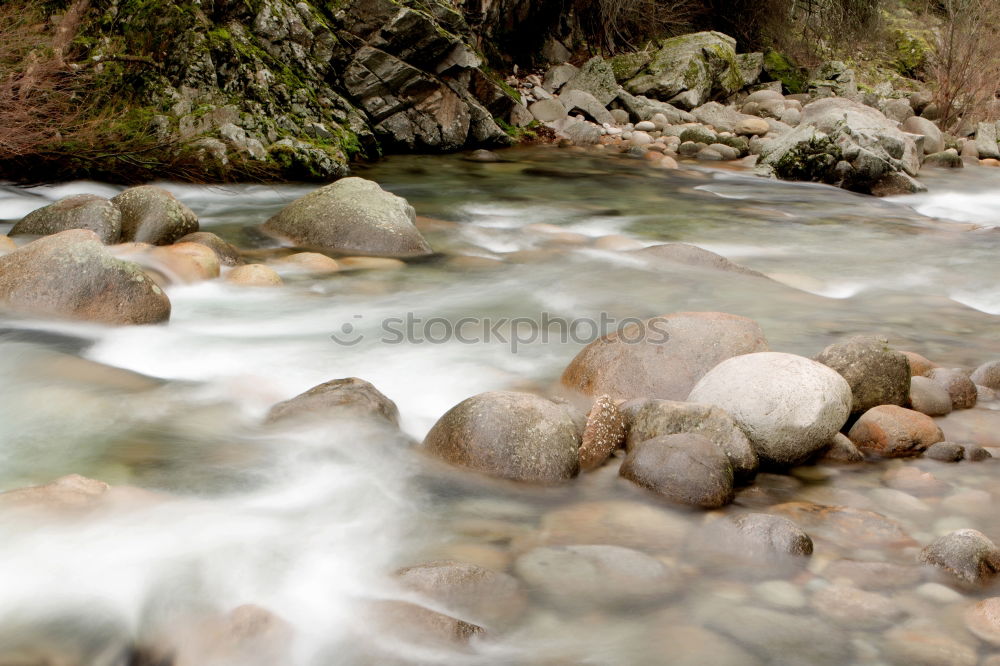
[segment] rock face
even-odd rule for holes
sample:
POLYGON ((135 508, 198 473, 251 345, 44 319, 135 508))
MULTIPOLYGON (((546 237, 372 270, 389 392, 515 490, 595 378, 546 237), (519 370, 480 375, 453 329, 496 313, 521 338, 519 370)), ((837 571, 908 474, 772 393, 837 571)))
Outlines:
POLYGON ((894 123, 875 109, 843 98, 836 97, 817 100, 803 107, 799 127, 762 147, 761 163, 779 178, 823 182, 866 193, 895 194, 904 191, 921 191, 922 187, 913 178, 919 169, 922 150, 918 150, 914 137, 899 130, 894 123))
POLYGON ((746 433, 761 461, 783 466, 801 463, 828 445, 849 415, 852 399, 849 385, 838 373, 826 366, 805 358, 785 353, 763 352, 734 357, 722 362, 705 375, 691 391, 687 401, 716 405, 730 414, 746 433))
POLYGON ((31 212, 13 226, 10 236, 23 235, 45 236, 72 229, 85 229, 95 232, 102 243, 111 244, 118 242, 121 235, 122 222, 119 210, 107 199, 92 194, 82 194, 69 197, 31 212))
POLYGON ((656 398, 683 401, 695 383, 719 362, 734 356, 767 350, 767 344, 759 325, 747 318, 723 313, 685 313, 681 312, 654 318, 639 324, 630 324, 589 344, 572 361, 562 375, 562 384, 590 396, 606 394, 613 398, 656 398))
POLYGON ((341 180, 313 192, 293 202, 267 221, 263 228, 268 233, 286 239, 295 245, 329 252, 394 257, 411 257, 431 254, 431 249, 414 225, 415 211, 404 199, 383 190, 375 182, 353 177, 341 180))
POLYGON ((679 573, 659 560, 638 551, 611 545, 572 545, 566 546, 537 548, 519 557, 514 566, 514 571, 528 586, 537 590, 551 603, 566 608, 578 608, 582 606, 629 607, 658 600, 670 595, 680 587, 681 577, 679 573))
POLYGON ((425 438, 424 447, 428 452, 452 464, 508 479, 537 482, 556 482, 573 478, 579 471, 579 437, 577 429, 568 411, 560 405, 531 394, 511 392, 488 392, 470 398, 458 404, 441 417, 425 438))
POLYGON ((170 318, 170 301, 160 288, 134 263, 118 260, 109 254, 97 235, 93 231, 79 229, 66 231, 42 238, 0 258, 0 305, 29 315, 88 320, 111 325, 160 323, 170 318))
POLYGON ((905 405, 908 396, 910 381, 910 367, 907 358, 901 353, 890 349, 885 339, 872 336, 858 336, 847 341, 830 345, 814 359, 834 369, 846 379, 852 391, 852 414, 859 414, 877 405, 905 405))
POLYGON ((626 446, 630 451, 646 440, 666 435, 688 433, 703 435, 718 445, 728 457, 737 481, 751 479, 757 472, 758 458, 748 438, 731 416, 723 410, 715 406, 684 402, 660 400, 633 400, 622 405, 629 424, 626 446))
POLYGON ((937 539, 921 551, 919 557, 920 562, 941 568, 963 583, 974 585, 983 585, 989 583, 1000 570, 1000 550, 984 533, 971 529, 962 529, 948 534, 937 539))
POLYGON ((620 469, 621 476, 674 502, 705 508, 717 508, 732 502, 734 495, 734 478, 732 465, 723 450, 711 440, 699 434, 683 433, 652 438, 636 445, 628 454, 620 469))
POLYGON ((354 377, 330 381, 312 388, 296 397, 278 404, 271 408, 266 421, 271 423, 296 419, 351 418, 370 419, 378 419, 397 427, 399 415, 397 405, 367 381, 354 377))
POLYGON ((199 231, 198 217, 186 206, 177 200, 170 192, 152 185, 146 185, 126 190, 111 200, 121 213, 121 240, 127 242, 143 242, 155 245, 169 245, 184 236, 199 231))
POLYGON ((869 454, 884 457, 901 457, 916 456, 933 444, 944 440, 943 433, 930 417, 915 411, 896 406, 884 405, 867 410, 852 427, 848 436, 860 450, 869 454))
POLYGON ((643 95, 666 101, 674 105, 689 110, 704 104, 713 93, 728 95, 742 88, 745 84, 735 52, 735 40, 723 34, 715 32, 704 32, 680 36, 663 42, 659 50, 649 55, 649 59, 623 83, 626 90, 633 95, 643 95))

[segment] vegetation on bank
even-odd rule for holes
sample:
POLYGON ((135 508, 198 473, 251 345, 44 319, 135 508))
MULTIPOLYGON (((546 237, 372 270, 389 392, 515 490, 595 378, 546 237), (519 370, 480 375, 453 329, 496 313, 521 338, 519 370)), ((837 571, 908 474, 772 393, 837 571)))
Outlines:
MULTIPOLYGON (((323 58, 361 48, 333 26, 345 12, 365 10, 364 2, 297 3, 309 11, 300 21, 310 29, 306 55, 296 61, 260 44, 258 32, 269 1, 216 2, 207 10, 196 3, 155 0, 9 0, 0 5, 0 176, 22 180, 88 177, 135 183, 161 177, 185 180, 327 179, 350 159, 379 156, 385 148, 370 129, 378 119, 345 99, 344 72, 322 73, 323 58), (268 140, 228 151, 217 127, 243 114, 237 124, 268 140), (192 79, 218 93, 210 103, 182 98, 192 79), (324 122, 304 124, 288 120, 293 114, 318 116, 324 122), (179 53, 188 58, 181 77, 176 64, 179 53)), ((696 30, 713 29, 735 36, 741 51, 763 51, 768 70, 791 92, 805 92, 812 70, 828 60, 841 60, 857 72, 860 89, 930 89, 944 129, 960 135, 978 121, 997 117, 996 91, 1000 75, 1000 52, 993 48, 992 26, 1000 24, 1000 3, 989 0, 577 0, 464 2, 464 18, 450 0, 392 0, 392 4, 409 8, 450 39, 450 31, 474 42, 483 62, 475 71, 501 90, 494 106, 485 104, 500 126, 517 141, 537 139, 539 128, 516 129, 504 123, 503 72, 539 65, 557 44, 565 57, 583 59, 595 53, 619 54, 653 47, 662 39, 696 30)))

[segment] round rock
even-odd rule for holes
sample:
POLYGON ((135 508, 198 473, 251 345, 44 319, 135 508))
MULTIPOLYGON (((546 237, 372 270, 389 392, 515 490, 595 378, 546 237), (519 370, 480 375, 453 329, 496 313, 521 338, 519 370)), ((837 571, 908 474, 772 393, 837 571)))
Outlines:
POLYGON ((92 230, 75 229, 44 237, 0 258, 0 303, 14 310, 33 315, 86 320, 112 325, 161 323, 169 319, 171 308, 169 298, 137 264, 115 259, 92 230))
POLYGON ((405 568, 397 572, 397 578, 403 587, 417 592, 444 607, 449 614, 488 629, 510 625, 520 617, 527 605, 527 597, 519 581, 512 576, 475 565, 452 561, 438 561, 405 568))
POLYGON ((684 312, 666 315, 626 326, 589 344, 572 361, 562 375, 562 384, 590 396, 609 395, 612 399, 657 398, 671 400, 684 400, 696 382, 719 362, 737 355, 767 350, 767 344, 759 325, 750 319, 734 315, 714 312, 684 312))
POLYGON ((394 426, 398 425, 399 414, 396 404, 379 391, 370 382, 353 377, 333 380, 314 387, 297 396, 272 407, 266 419, 268 423, 291 420, 342 418, 380 419, 394 426))
POLYGON ((926 375, 931 379, 946 388, 952 400, 953 409, 968 409, 974 407, 977 401, 977 390, 974 382, 964 370, 956 368, 934 368, 926 375))
POLYGON ((950 533, 937 539, 920 552, 919 561, 942 569, 964 583, 977 586, 989 583, 1000 570, 1000 549, 983 533, 973 529, 962 529, 950 533))
POLYGON ((704 436, 690 433, 683 433, 653 438, 636 445, 627 455, 619 470, 621 476, 674 502, 705 508, 717 508, 731 502, 734 497, 734 477, 731 463, 720 447, 704 436))
POLYGON ((404 199, 383 190, 377 183, 356 177, 348 177, 321 188, 291 203, 262 226, 265 232, 286 240, 297 246, 338 253, 392 257, 411 257, 429 255, 432 250, 415 226, 415 211, 404 199))
POLYGON ((206 246, 213 250, 217 256, 220 264, 224 266, 235 266, 242 265, 244 262, 237 249, 215 234, 210 232, 200 231, 188 234, 178 239, 178 243, 188 242, 201 244, 206 246))
POLYGON ((974 383, 992 389, 996 391, 1000 391, 1000 360, 985 363, 977 368, 972 374, 971 378, 974 383))
POLYGON ((964 456, 965 451, 963 445, 945 441, 932 444, 924 453, 924 457, 943 462, 959 462, 964 456))
POLYGON ((801 463, 829 444, 848 417, 852 402, 851 390, 845 379, 832 368, 806 358, 785 353, 763 352, 734 357, 720 363, 703 377, 691 391, 687 401, 717 405, 730 414, 746 433, 761 461, 779 465, 792 465, 801 463))
POLYGON ((557 482, 575 477, 579 470, 579 437, 577 427, 566 408, 548 400, 531 394, 514 392, 487 392, 469 398, 455 406, 439 419, 425 438, 424 447, 430 453, 452 464, 508 479, 538 482, 557 482))
POLYGON ((909 406, 914 410, 929 416, 943 416, 949 414, 952 410, 952 399, 946 388, 937 382, 927 377, 921 376, 910 377, 909 406))
POLYGON ((812 607, 822 616, 845 628, 852 629, 877 629, 892 626, 905 615, 903 608, 896 602, 883 595, 844 585, 829 585, 818 590, 811 600, 812 607))
POLYGON ((155 245, 168 245, 187 235, 198 231, 199 225, 198 218, 192 210, 178 200, 168 191, 152 185, 146 185, 128 189, 110 200, 121 213, 121 237, 123 241, 145 242, 155 245))
POLYGON ((760 513, 750 513, 734 517, 730 516, 717 519, 706 525, 691 539, 689 546, 692 556, 726 573, 755 578, 767 578, 787 575, 805 567, 813 551, 813 541, 797 524, 788 518, 760 513))
POLYGON ((622 408, 626 414, 629 425, 626 447, 630 450, 640 443, 661 436, 683 433, 700 434, 715 442, 725 453, 730 460, 736 480, 751 479, 757 473, 758 459, 748 438, 731 416, 718 406, 663 400, 635 400, 624 404, 622 408))
POLYGON ((866 411, 856 422, 847 435, 859 449, 867 454, 889 458, 917 456, 933 444, 944 440, 944 435, 933 419, 926 415, 915 411, 892 405, 882 405, 866 411))
POLYGON ((910 365, 905 355, 889 348, 886 339, 873 336, 857 336, 846 341, 833 344, 824 349, 815 360, 834 369, 844 377, 850 386, 853 398, 851 412, 858 415, 874 406, 887 404, 904 405, 909 394, 910 384, 910 365))
POLYGON ((964 616, 965 624, 969 631, 977 637, 994 647, 1000 647, 1000 597, 992 597, 979 602, 967 610, 964 616))
POLYGON ((262 287, 268 287, 281 286, 283 282, 280 276, 271 268, 262 264, 246 264, 234 268, 226 274, 225 280, 230 283, 241 286, 262 287))
POLYGON ((45 236, 73 229, 89 230, 95 233, 103 244, 116 244, 121 236, 122 226, 121 213, 113 203, 105 198, 89 194, 81 194, 66 198, 31 212, 13 226, 10 232, 10 236, 25 235, 45 236))

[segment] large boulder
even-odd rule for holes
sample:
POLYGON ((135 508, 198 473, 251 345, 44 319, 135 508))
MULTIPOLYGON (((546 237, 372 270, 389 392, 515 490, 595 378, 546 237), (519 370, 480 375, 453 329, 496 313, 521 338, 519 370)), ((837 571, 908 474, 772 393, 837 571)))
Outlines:
POLYGON ((913 178, 919 170, 922 147, 918 146, 915 135, 902 132, 894 122, 875 109, 847 99, 837 97, 817 100, 806 105, 802 110, 799 127, 761 148, 761 164, 779 178, 823 182, 866 193, 888 194, 924 189, 913 178))
POLYGON ((398 257, 410 257, 431 254, 431 249, 414 225, 415 211, 404 199, 383 190, 377 183, 351 176, 321 188, 294 201, 268 220, 263 227, 266 232, 286 240, 297 246, 337 253, 398 257))
POLYGON ((757 323, 745 317, 717 312, 681 312, 654 318, 641 323, 630 324, 589 344, 571 362, 562 375, 562 384, 590 396, 608 395, 617 399, 650 398, 684 400, 694 385, 703 375, 720 362, 734 356, 767 350, 767 344, 762 331, 757 323))
POLYGON ((630 450, 620 468, 620 475, 634 483, 674 502, 704 508, 717 508, 732 502, 734 495, 734 477, 732 465, 724 451, 711 440, 701 434, 681 433, 653 438, 640 443, 630 450))
POLYGON ((10 233, 11 236, 24 235, 45 236, 72 229, 85 229, 95 232, 103 244, 117 243, 121 235, 122 226, 121 213, 113 203, 105 198, 89 194, 71 196, 33 211, 15 224, 10 233))
POLYGON ((725 452, 731 463, 736 480, 745 480, 754 476, 758 466, 758 457, 746 435, 730 415, 716 406, 685 402, 650 399, 630 401, 621 407, 627 416, 628 428, 626 446, 629 451, 647 440, 666 435, 682 433, 693 433, 702 435, 713 441, 725 452))
POLYGON ((978 124, 975 135, 975 145, 980 159, 1000 159, 1000 144, 998 144, 998 127, 996 123, 988 122, 983 122, 978 124))
POLYGON ((929 155, 939 153, 944 151, 946 147, 944 136, 940 129, 932 121, 916 115, 908 117, 902 124, 901 129, 905 132, 912 134, 920 135, 924 137, 924 154, 929 155))
POLYGON ((643 95, 668 102, 689 110, 702 105, 716 93, 724 96, 734 93, 745 85, 739 61, 736 56, 734 39, 719 32, 701 32, 668 39, 632 77, 624 83, 625 90, 634 95, 643 95))
POLYGON ((312 388, 302 394, 273 406, 267 417, 267 422, 272 423, 281 421, 338 418, 377 419, 397 427, 399 416, 398 409, 394 402, 388 398, 367 381, 354 377, 330 381, 312 388))
POLYGON ((619 86, 616 80, 611 65, 599 56, 595 56, 582 65, 564 85, 561 92, 561 99, 567 92, 577 90, 587 93, 592 96, 604 107, 617 97, 619 90, 619 86))
POLYGON ((919 555, 919 561, 939 568, 950 574, 963 583, 973 585, 983 585, 992 581, 1000 570, 1000 549, 983 533, 973 529, 961 529, 940 537, 922 550, 919 555))
POLYGON ((881 405, 866 411, 854 424, 848 434, 852 442, 862 451, 869 454, 889 458, 916 456, 932 445, 945 439, 943 434, 932 418, 919 412, 892 405, 881 405))
POLYGON ((110 200, 121 213, 121 240, 149 243, 155 245, 169 245, 186 235, 199 231, 198 219, 193 211, 174 197, 170 192, 152 185, 146 185, 128 189, 110 200))
POLYGON ((3 306, 28 315, 87 320, 107 324, 149 324, 163 322, 169 319, 171 307, 168 297, 137 264, 117 259, 109 253, 97 234, 90 230, 76 229, 61 232, 42 238, 0 258, 0 302, 3 306))
POLYGON ((853 399, 851 412, 858 415, 873 407, 884 404, 905 405, 910 385, 910 365, 905 355, 889 348, 886 339, 874 336, 857 336, 846 341, 829 345, 814 359, 834 369, 846 379, 851 388, 853 399))
POLYGON ((842 376, 827 366, 803 357, 783 353, 763 352, 734 357, 722 362, 705 375, 690 392, 687 401, 717 405, 727 411, 746 432, 761 461, 782 466, 802 463, 829 444, 848 418, 852 402, 850 386, 842 376))
POLYGON ((425 438, 424 447, 428 452, 452 464, 508 479, 537 482, 557 482, 575 477, 579 470, 579 432, 568 408, 532 394, 512 392, 487 392, 469 398, 455 406, 440 418, 425 438))

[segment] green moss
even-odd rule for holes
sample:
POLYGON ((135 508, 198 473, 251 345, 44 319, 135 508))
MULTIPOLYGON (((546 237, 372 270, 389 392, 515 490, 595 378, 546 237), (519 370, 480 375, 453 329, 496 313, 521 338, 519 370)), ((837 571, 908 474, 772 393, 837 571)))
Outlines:
POLYGON ((912 77, 920 76, 932 52, 932 47, 923 35, 905 30, 897 30, 894 35, 895 40, 895 55, 892 64, 897 72, 903 76, 912 77))
POLYGON ((611 68, 617 82, 622 83, 634 77, 651 59, 651 55, 643 52, 620 54, 610 59, 611 68))
POLYGON ((802 68, 794 64, 789 58, 774 50, 768 50, 764 55, 764 71, 774 79, 781 82, 788 93, 793 94, 805 92, 808 82, 808 76, 802 68))
POLYGON ((814 138, 807 142, 802 142, 784 155, 773 165, 775 174, 781 179, 799 181, 832 182, 834 178, 834 170, 836 165, 842 158, 842 151, 833 140, 826 136, 814 138))
POLYGON ((538 121, 534 121, 523 127, 519 127, 512 125, 501 118, 494 118, 495 121, 508 136, 516 143, 534 141, 539 138, 538 129, 542 125, 538 121))

